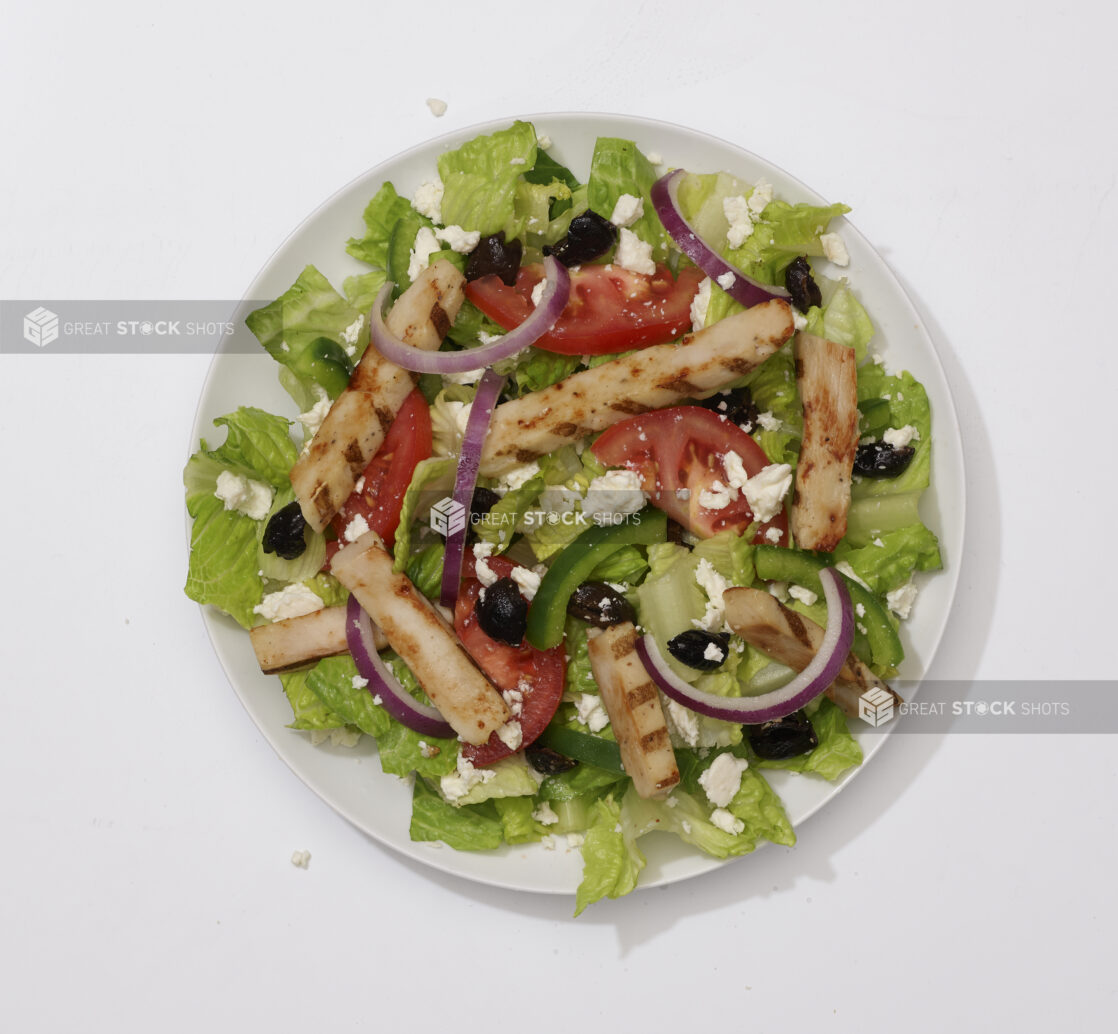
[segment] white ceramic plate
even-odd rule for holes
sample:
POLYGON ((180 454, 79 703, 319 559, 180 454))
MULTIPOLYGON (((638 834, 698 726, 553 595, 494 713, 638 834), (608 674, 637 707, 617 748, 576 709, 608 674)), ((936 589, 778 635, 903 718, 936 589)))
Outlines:
MULTIPOLYGON (((552 893, 573 893, 581 877, 580 852, 538 846, 505 848, 493 853, 467 853, 408 839, 411 785, 381 772, 370 736, 355 749, 313 747, 306 734, 287 729, 292 715, 277 678, 261 675, 245 632, 228 618, 207 607, 204 615, 218 657, 250 716, 290 768, 341 815, 381 842, 426 865, 476 881, 512 889, 552 893)), ((942 635, 956 587, 963 535, 964 477, 958 424, 944 374, 925 328, 887 265, 848 221, 839 220, 832 228, 840 229, 852 259, 845 273, 878 327, 871 349, 883 354, 890 369, 908 368, 925 385, 932 404, 935 441, 933 485, 922 501, 922 517, 940 538, 947 569, 922 579, 920 598, 902 633, 907 654, 902 677, 917 680, 931 660, 942 635)), ((467 128, 426 143, 390 159, 342 189, 305 220, 281 246, 246 293, 246 298, 270 300, 285 291, 307 264, 312 263, 335 284, 367 268, 345 254, 345 241, 361 232, 363 207, 386 179, 405 197, 435 174, 437 156, 478 135, 508 126, 512 119, 467 128)), ((643 152, 659 154, 667 164, 699 172, 728 171, 748 181, 767 180, 781 199, 822 204, 826 201, 781 169, 731 144, 688 129, 656 121, 601 114, 525 115, 554 141, 550 153, 585 181, 596 137, 614 136, 635 140, 643 152)), ((244 325, 215 358, 199 403, 192 439, 221 440, 210 421, 246 403, 294 418, 297 410, 277 383, 275 362, 258 348, 244 325)), ((649 860, 639 886, 657 886, 705 873, 723 863, 692 850, 675 837, 651 835, 640 842, 649 860)), ((796 826, 837 794, 854 773, 835 785, 782 772, 766 772, 796 826)), ((880 732, 860 736, 868 761, 885 740, 880 732)))

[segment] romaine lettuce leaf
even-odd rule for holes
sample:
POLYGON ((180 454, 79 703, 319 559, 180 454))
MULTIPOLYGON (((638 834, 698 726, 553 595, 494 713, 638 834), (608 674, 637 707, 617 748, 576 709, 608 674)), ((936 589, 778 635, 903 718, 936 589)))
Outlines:
POLYGON ((645 243, 652 245, 654 259, 659 262, 667 261, 669 238, 650 200, 651 187, 658 178, 656 169, 632 141, 617 138, 599 137, 595 145, 587 187, 587 197, 590 209, 609 220, 619 198, 625 193, 644 199, 643 215, 629 228, 645 243))
POLYGON ((635 889, 638 875, 647 862, 636 842, 636 833, 631 823, 621 823, 621 807, 610 795, 596 801, 591 812, 591 822, 581 849, 584 863, 582 880, 577 890, 575 916, 579 915, 587 906, 605 897, 618 898, 635 889))
POLYGON ((387 268, 388 248, 393 229, 401 219, 414 210, 408 200, 400 196, 390 182, 386 182, 366 206, 363 217, 366 230, 363 238, 352 238, 347 242, 346 250, 352 256, 382 270, 387 268))
POLYGON ((223 502, 214 495, 218 477, 224 470, 278 488, 288 485, 288 473, 298 455, 288 432, 290 421, 255 408, 242 407, 234 413, 215 419, 214 424, 228 429, 225 443, 211 451, 204 440, 186 465, 183 476, 188 513, 194 518, 191 534, 191 547, 185 591, 188 597, 200 603, 217 606, 247 628, 259 622, 253 610, 263 597, 263 581, 257 570, 257 546, 264 524, 234 510, 226 510, 223 502))
POLYGON ((422 778, 415 778, 410 835, 412 841, 442 841, 457 850, 480 851, 496 849, 503 841, 503 825, 493 801, 488 801, 478 805, 457 807, 449 803, 422 778))
POLYGON ((522 236, 524 223, 529 216, 516 213, 517 183, 523 173, 535 167, 537 154, 535 130, 529 122, 517 121, 507 129, 475 138, 455 150, 443 153, 438 160, 438 169, 444 188, 441 210, 444 225, 456 225, 488 235, 504 230, 508 240, 522 236))
POLYGON ((288 290, 274 301, 248 315, 246 324, 273 358, 287 369, 288 377, 281 377, 281 383, 302 410, 309 410, 316 400, 316 386, 335 398, 344 390, 353 367, 367 346, 369 337, 368 321, 360 311, 335 291, 326 278, 313 266, 307 266, 288 290))
POLYGON ((920 522, 901 529, 880 532, 866 545, 853 549, 845 538, 834 552, 835 560, 844 560, 851 565, 858 577, 876 593, 881 595, 904 584, 915 570, 938 570, 942 565, 937 539, 931 531, 920 522))

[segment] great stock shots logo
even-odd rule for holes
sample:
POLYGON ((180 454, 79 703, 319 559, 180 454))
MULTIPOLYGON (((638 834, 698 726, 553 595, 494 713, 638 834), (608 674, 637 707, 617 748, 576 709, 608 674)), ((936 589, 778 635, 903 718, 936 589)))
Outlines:
POLYGON ((464 529, 467 521, 467 513, 465 507, 450 497, 445 497, 433 505, 430 514, 430 528, 444 537, 448 537, 464 529))
POLYGON ((44 347, 59 338, 59 318, 56 314, 41 305, 25 315, 23 323, 23 335, 26 340, 37 347, 44 347))
POLYGON ((867 690, 860 696, 858 708, 859 717, 872 726, 876 727, 885 724, 894 716, 894 699, 892 694, 882 687, 876 686, 867 690))

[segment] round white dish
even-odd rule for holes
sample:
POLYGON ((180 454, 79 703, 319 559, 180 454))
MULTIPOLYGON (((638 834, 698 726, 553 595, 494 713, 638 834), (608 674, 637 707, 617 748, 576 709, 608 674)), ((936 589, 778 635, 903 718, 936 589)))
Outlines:
MULTIPOLYGON (((370 736, 353 749, 312 745, 307 734, 288 729, 292 714, 277 678, 260 673, 246 633, 235 622, 209 607, 203 615, 218 657, 250 717, 289 767, 332 808, 370 836, 425 865, 482 883, 516 890, 573 894, 582 875, 579 850, 509 847, 490 853, 468 853, 410 840, 411 783, 382 774, 370 736)), ((934 437, 933 484, 922 500, 922 517, 940 538, 946 569, 920 579, 920 597, 902 633, 907 656, 900 676, 910 685, 927 669, 940 641, 955 594, 962 551, 965 483, 959 427, 946 379, 932 343, 915 310, 886 263, 846 219, 832 225, 841 232, 850 255, 849 268, 831 272, 847 276, 878 328, 870 349, 882 354, 891 370, 909 369, 925 385, 932 405, 934 437)), ((284 292, 307 264, 313 264, 338 287, 346 276, 368 269, 345 253, 345 240, 361 233, 364 206, 386 179, 405 197, 435 175, 437 155, 481 134, 508 126, 511 118, 460 130, 419 145, 382 163, 341 189, 314 212, 283 242, 245 294, 248 299, 265 302, 284 292)), ((732 144, 680 126, 626 116, 574 113, 523 116, 554 141, 549 152, 585 181, 596 137, 615 136, 635 140, 645 154, 660 155, 666 163, 700 172, 729 171, 750 182, 770 181, 778 198, 822 204, 824 199, 781 169, 732 144)), ((259 348, 241 320, 215 357, 200 398, 191 440, 192 451, 201 437, 219 442, 212 419, 247 403, 295 419, 296 408, 276 380, 276 363, 259 348)), ((782 772, 766 772, 796 828, 868 765, 890 728, 877 730, 855 729, 867 756, 862 766, 835 784, 782 772)), ((650 835, 640 841, 649 863, 641 875, 640 888, 653 887, 699 875, 727 863, 707 857, 673 837, 650 835)))

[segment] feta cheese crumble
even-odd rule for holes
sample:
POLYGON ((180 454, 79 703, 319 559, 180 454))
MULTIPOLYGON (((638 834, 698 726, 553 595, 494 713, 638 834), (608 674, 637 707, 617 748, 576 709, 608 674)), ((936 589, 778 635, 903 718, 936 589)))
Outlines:
POLYGON ((352 543, 368 532, 370 528, 365 517, 361 514, 357 514, 349 521, 344 530, 343 537, 345 542, 352 543))
POLYGON ((736 196, 724 198, 722 203, 723 211, 729 225, 727 239, 729 246, 733 249, 740 248, 744 242, 753 232, 753 219, 748 202, 742 194, 736 196))
POLYGON ((537 461, 532 461, 517 467, 513 468, 498 478, 498 490, 507 491, 520 488, 528 481, 540 473, 540 468, 537 461))
POLYGON ((276 592, 266 594, 258 605, 253 608, 253 612, 272 622, 305 615, 324 608, 323 600, 304 584, 300 582, 291 584, 276 592))
POLYGON ((588 693, 581 693, 575 700, 578 721, 589 728, 591 732, 599 732, 609 724, 609 717, 599 695, 588 693))
POLYGON ((772 185, 764 181, 759 181, 754 187, 748 198, 748 208, 751 215, 755 218, 760 216, 766 207, 773 199, 774 194, 772 185))
POLYGON ((725 659, 725 652, 715 642, 711 642, 706 645, 703 654, 703 658, 708 661, 715 662, 721 664, 725 659))
POLYGON ((643 214, 643 198, 625 193, 618 198, 609 221, 619 228, 628 228, 641 218, 643 214))
POLYGON ((894 448, 901 448, 909 446, 913 440, 919 439, 919 431, 914 425, 906 425, 901 428, 890 428, 885 431, 882 436, 883 441, 894 448))
POLYGON ((437 98, 428 98, 426 102, 427 106, 435 117, 441 117, 447 112, 447 104, 444 100, 437 98))
POLYGON ((533 600, 541 582, 541 576, 530 569, 518 566, 512 570, 511 577, 518 587, 522 595, 529 603, 533 600))
POLYGON ((594 478, 589 484, 583 506, 583 511, 589 519, 602 524, 620 523, 619 519, 643 509, 649 497, 641 488, 642 482, 641 476, 634 471, 619 468, 594 478))
POLYGON ((546 288, 546 280, 540 280, 533 288, 531 295, 531 300, 534 307, 538 307, 542 298, 544 291, 546 288))
POLYGON ((543 801, 531 814, 531 817, 541 825, 548 826, 558 823, 559 818, 547 801, 543 801))
POLYGON ((457 253, 467 254, 476 248, 480 240, 481 235, 479 231, 467 231, 456 224, 434 231, 436 239, 446 244, 457 253))
POLYGON ((917 595, 917 589, 910 579, 906 584, 886 593, 886 601, 890 610, 903 620, 907 620, 910 616, 913 604, 917 595))
POLYGON ((818 599, 818 595, 814 592, 802 586, 796 585, 790 585, 788 589, 788 595, 792 598, 799 601, 808 606, 814 605, 818 599))
POLYGON ((692 620, 696 626, 712 631, 722 626, 724 619, 724 602, 723 595, 729 584, 725 578, 715 570, 709 560, 705 558, 700 559, 695 572, 695 581, 707 595, 708 600, 703 618, 692 620))
POLYGON ((308 445, 317 433, 331 408, 332 402, 325 390, 318 385, 314 385, 317 396, 317 400, 310 410, 299 414, 298 418, 304 429, 304 440, 308 445))
POLYGON ((263 520, 267 515, 273 502, 273 491, 270 486, 227 471, 222 471, 217 478, 214 495, 223 502, 225 510, 235 510, 255 520, 263 520))
POLYGON ((755 518, 762 523, 769 521, 780 512, 784 497, 791 486, 793 475, 791 466, 787 464, 769 464, 741 486, 746 499, 755 518))
POLYGON ((820 243, 823 249, 825 257, 837 266, 846 267, 849 263, 849 255, 844 242, 838 233, 831 232, 820 235, 820 243))
POLYGON ((732 813, 722 808, 716 808, 711 815, 711 822, 717 827, 727 833, 734 835, 740 834, 744 829, 744 822, 732 815, 732 813))
POLYGON ((411 205, 416 211, 437 223, 442 223, 441 204, 444 194, 444 185, 439 178, 432 181, 424 181, 416 191, 411 205))
POLYGON ((473 547, 473 553, 475 560, 475 573, 482 586, 488 588, 499 580, 497 573, 488 565, 487 560, 493 553, 493 544, 488 542, 478 542, 473 547))
POLYGON ((424 226, 417 233, 413 247, 409 254, 408 278, 414 281, 424 269, 428 267, 431 254, 436 253, 441 249, 434 232, 431 228, 424 226))
POLYGON ((725 808, 730 804, 740 787, 742 775, 749 766, 748 761, 727 752, 718 755, 710 766, 699 776, 699 782, 711 803, 717 808, 725 808))
POLYGON ((290 861, 293 866, 306 870, 311 859, 311 855, 309 851, 301 850, 293 851, 290 861))
POLYGON ((457 761, 456 770, 441 777, 440 782, 440 790, 445 799, 451 803, 455 803, 468 794, 475 786, 489 781, 497 775, 492 769, 477 769, 468 758, 460 752, 457 761))
POLYGON ((643 241, 628 228, 621 228, 619 241, 614 261, 618 265, 627 270, 648 275, 655 273, 656 266, 652 258, 652 245, 643 241))
POLYGON ((705 327, 712 289, 712 282, 710 278, 705 278, 700 284, 690 306, 690 316, 692 323, 692 329, 697 332, 705 327))
POLYGON ((724 509, 733 500, 737 498, 737 491, 716 479, 709 489, 704 489, 700 492, 699 499, 700 505, 708 509, 717 510, 724 509))
POLYGON ((733 286, 736 281, 736 275, 731 271, 727 270, 726 272, 717 277, 716 283, 725 291, 729 291, 733 286))

